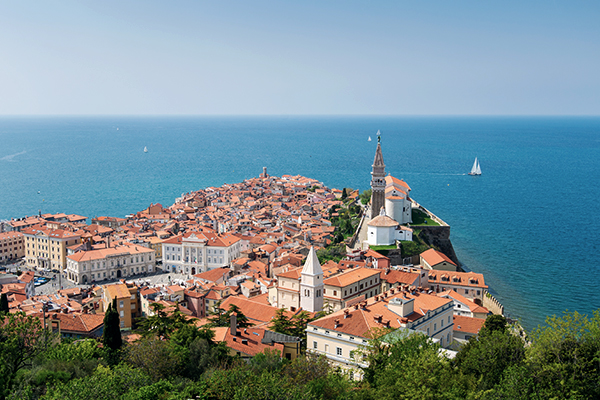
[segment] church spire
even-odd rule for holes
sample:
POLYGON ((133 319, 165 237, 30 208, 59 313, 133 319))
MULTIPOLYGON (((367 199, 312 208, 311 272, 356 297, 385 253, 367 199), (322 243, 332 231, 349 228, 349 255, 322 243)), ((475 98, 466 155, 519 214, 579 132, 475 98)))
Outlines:
POLYGON ((323 306, 324 287, 323 280, 323 272, 315 250, 312 245, 301 273, 300 294, 300 307, 305 310, 312 312, 317 312, 322 310, 323 306))
POLYGON ((381 148, 379 132, 378 133, 378 142, 371 174, 372 175, 371 184, 372 195, 371 196, 371 218, 374 218, 379 215, 380 209, 384 206, 385 196, 385 165, 383 159, 381 148))

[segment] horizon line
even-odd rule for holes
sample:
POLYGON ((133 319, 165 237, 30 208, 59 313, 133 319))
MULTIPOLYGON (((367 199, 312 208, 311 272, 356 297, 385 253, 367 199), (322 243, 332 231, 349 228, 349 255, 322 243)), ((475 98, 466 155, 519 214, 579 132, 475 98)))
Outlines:
POLYGON ((445 117, 522 117, 600 117, 600 114, 110 114, 105 114, 0 114, 0 118, 9 117, 7 118, 43 117, 445 117))

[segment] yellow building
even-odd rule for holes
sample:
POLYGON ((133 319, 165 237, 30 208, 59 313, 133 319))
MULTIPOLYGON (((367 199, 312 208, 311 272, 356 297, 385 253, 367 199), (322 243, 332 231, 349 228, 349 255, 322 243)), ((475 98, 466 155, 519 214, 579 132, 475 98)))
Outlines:
POLYGON ((1 262, 23 258, 25 254, 24 236, 21 232, 10 231, 0 233, 0 262, 1 262))
POLYGON ((129 285, 122 283, 119 284, 107 285, 102 285, 102 294, 100 304, 101 312, 106 312, 108 305, 112 303, 115 298, 116 300, 117 306, 116 310, 118 311, 120 320, 120 328, 123 330, 127 330, 131 329, 136 318, 141 316, 141 310, 138 289, 134 284, 129 285))
POLYGON ((52 229, 44 225, 36 225, 22 230, 25 240, 25 259, 28 267, 40 270, 45 269, 57 269, 62 271, 66 268, 67 260, 67 247, 80 243, 83 231, 73 231, 62 229, 52 229))

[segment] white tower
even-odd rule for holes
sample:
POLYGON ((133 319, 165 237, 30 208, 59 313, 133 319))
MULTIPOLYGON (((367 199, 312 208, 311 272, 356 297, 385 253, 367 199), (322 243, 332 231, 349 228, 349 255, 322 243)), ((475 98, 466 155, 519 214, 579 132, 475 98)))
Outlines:
POLYGON ((321 311, 323 307, 323 295, 324 291, 323 278, 323 272, 314 247, 311 246, 311 248, 301 273, 300 296, 300 307, 306 311, 315 312, 321 311))

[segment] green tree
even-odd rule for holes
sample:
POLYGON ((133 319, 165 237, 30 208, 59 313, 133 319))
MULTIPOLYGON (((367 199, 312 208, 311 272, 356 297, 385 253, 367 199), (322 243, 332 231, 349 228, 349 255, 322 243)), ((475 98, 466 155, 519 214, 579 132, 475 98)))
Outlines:
POLYGON ((293 330, 294 325, 290 317, 287 316, 285 308, 281 308, 276 311, 275 317, 271 320, 271 329, 276 332, 288 335, 290 335, 293 330))
POLYGON ((152 310, 151 315, 141 318, 138 322, 138 327, 137 331, 143 336, 147 337, 152 336, 156 336, 163 339, 168 339, 171 334, 182 327, 193 323, 192 319, 189 319, 180 311, 178 302, 175 306, 175 309, 170 313, 167 312, 165 306, 159 303, 151 303, 150 307, 152 310))
POLYGON ((249 327, 253 325, 238 307, 234 304, 230 304, 229 309, 226 311, 220 307, 220 303, 216 307, 217 311, 214 313, 212 313, 213 316, 209 318, 209 326, 214 327, 225 327, 230 326, 230 320, 232 313, 236 314, 237 327, 241 328, 245 328, 249 327))
POLYGON ((128 363, 142 370, 155 382, 164 379, 182 372, 185 360, 185 353, 179 348, 172 346, 170 342, 154 336, 155 337, 145 337, 127 346, 126 350, 125 359, 128 363))
POLYGON ((4 312, 8 313, 9 311, 9 305, 7 295, 6 293, 2 293, 0 296, 0 313, 4 312))
POLYGON ((343 188, 342 194, 341 196, 341 200, 343 200, 347 199, 348 196, 346 188, 343 188))
POLYGON ((440 354, 438 345, 432 342, 430 338, 422 334, 416 333, 411 334, 405 331, 396 331, 387 334, 383 332, 375 332, 374 337, 366 347, 355 355, 356 359, 368 365, 363 368, 364 380, 361 396, 364 398, 379 399, 463 399, 467 397, 470 388, 469 379, 458 370, 454 369, 446 358, 440 354))
POLYGON ((0 313, 0 399, 4 399, 10 391, 18 372, 24 368, 30 366, 35 358, 43 351, 43 347, 47 340, 47 331, 44 330, 39 319, 35 317, 28 316, 22 312, 16 313, 0 313))
POLYGON ((501 316, 489 316, 486 321, 478 336, 472 338, 461 348, 454 361, 455 365, 465 374, 474 376, 478 381, 478 389, 483 391, 491 389, 500 382, 505 370, 511 366, 520 366, 524 362, 525 354, 524 342, 521 338, 510 333, 506 326, 506 320, 501 316))
POLYGON ((506 333, 507 329, 507 321, 505 317, 501 315, 493 314, 494 315, 489 315, 486 319, 484 324, 480 331, 479 335, 484 336, 492 333, 498 331, 496 332, 506 333))
POLYGON ((369 203, 371 198, 372 190, 370 189, 364 191, 359 195, 361 203, 365 205, 369 203))
POLYGON ((600 398, 600 310, 596 310, 591 318, 576 312, 566 313, 561 317, 552 316, 546 319, 546 326, 538 328, 530 334, 531 344, 528 349, 528 363, 531 368, 531 374, 538 394, 543 398, 600 398))
POLYGON ((339 243, 341 244, 327 246, 326 248, 320 249, 317 252, 317 256, 321 264, 323 264, 329 260, 334 260, 332 261, 338 262, 342 260, 342 259, 346 257, 346 245, 343 243, 339 243))
POLYGON ((105 348, 110 350, 115 351, 119 350, 122 346, 122 338, 120 328, 120 323, 119 314, 116 308, 116 297, 111 305, 110 303, 105 314, 104 321, 104 326, 102 342, 105 348))
POLYGON ((47 393, 41 398, 45 400, 89 400, 112 399, 120 399, 125 393, 137 391, 141 388, 152 384, 152 380, 142 370, 123 363, 111 368, 99 365, 93 374, 88 377, 80 378, 71 380, 65 383, 59 383, 48 388, 47 393))

